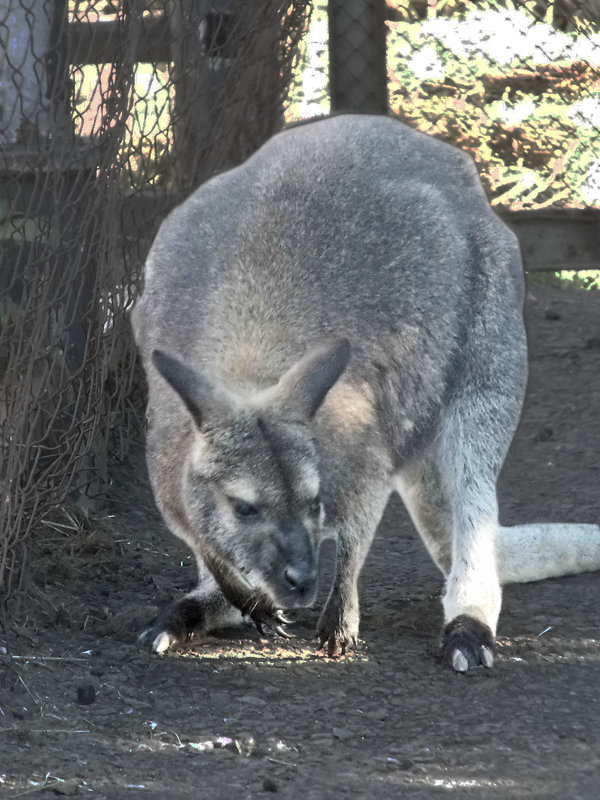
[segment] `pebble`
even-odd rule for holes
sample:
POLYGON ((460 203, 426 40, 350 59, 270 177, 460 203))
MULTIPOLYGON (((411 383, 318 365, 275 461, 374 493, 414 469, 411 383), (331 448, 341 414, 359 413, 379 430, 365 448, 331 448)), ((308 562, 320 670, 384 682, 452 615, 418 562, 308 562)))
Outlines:
POLYGON ((366 715, 371 718, 380 721, 382 721, 388 718, 389 714, 388 710, 384 708, 380 708, 373 711, 368 711, 366 715))
POLYGON ((345 741, 354 738, 354 732, 349 729, 345 728, 334 727, 332 731, 334 736, 341 741, 345 741))
POLYGON ((82 682, 77 687, 77 703, 84 705, 88 705, 94 702, 96 695, 96 691, 94 685, 90 682, 82 682))
POLYGON ((269 777, 265 777, 262 782, 263 790, 270 792, 278 792, 278 784, 269 777))
POLYGON ((324 733, 319 733, 311 736, 311 741, 318 746, 325 747, 333 745, 334 741, 334 737, 330 734, 324 733))
POLYGON ((58 783, 52 784, 51 788, 55 794, 66 796, 72 796, 78 794, 80 788, 79 784, 77 780, 73 779, 74 780, 68 780, 62 781, 58 783))
POLYGON ((266 701, 258 696, 246 695, 239 698, 240 702, 257 707, 266 705, 266 701))

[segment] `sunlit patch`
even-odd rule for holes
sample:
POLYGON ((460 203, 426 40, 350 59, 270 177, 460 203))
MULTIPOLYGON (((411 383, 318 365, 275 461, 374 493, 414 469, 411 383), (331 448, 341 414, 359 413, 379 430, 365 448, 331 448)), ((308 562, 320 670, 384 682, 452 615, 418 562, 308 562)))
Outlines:
POLYGON ((206 754, 225 749, 243 757, 257 756, 281 764, 292 764, 288 758, 299 751, 295 744, 285 742, 278 737, 256 737, 247 734, 209 735, 196 739, 190 739, 186 736, 152 721, 143 724, 151 729, 151 739, 138 743, 137 749, 155 752, 169 750, 189 750, 193 752, 206 754), (278 760, 284 757, 284 761, 278 760))
POLYGON ((228 645, 221 647, 215 647, 214 643, 204 645, 200 642, 183 651, 177 652, 178 656, 192 659, 256 663, 267 665, 296 664, 317 664, 321 666, 338 662, 365 662, 369 660, 366 654, 358 652, 350 652, 343 655, 328 657, 324 651, 316 650, 314 646, 303 646, 287 647, 283 645, 268 644, 255 646, 250 644, 228 645))
POLYGON ((495 780, 483 778, 446 777, 422 776, 411 776, 405 781, 412 784, 419 784, 448 789, 493 788, 503 790, 520 785, 516 781, 509 779, 505 779, 495 780))
POLYGON ((600 661, 600 639, 586 637, 578 638, 564 638, 560 636, 548 634, 554 629, 551 625, 535 636, 503 637, 496 642, 496 653, 498 661, 507 661, 521 663, 525 665, 543 662, 559 665, 570 664, 584 664, 600 661))

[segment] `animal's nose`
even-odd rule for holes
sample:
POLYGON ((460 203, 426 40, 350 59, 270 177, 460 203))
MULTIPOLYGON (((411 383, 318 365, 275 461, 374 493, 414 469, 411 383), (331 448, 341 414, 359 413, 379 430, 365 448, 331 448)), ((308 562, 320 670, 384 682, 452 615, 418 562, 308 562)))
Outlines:
POLYGON ((285 585, 288 591, 301 594, 313 589, 316 583, 318 574, 315 566, 311 564, 301 564, 286 567, 283 574, 285 585))

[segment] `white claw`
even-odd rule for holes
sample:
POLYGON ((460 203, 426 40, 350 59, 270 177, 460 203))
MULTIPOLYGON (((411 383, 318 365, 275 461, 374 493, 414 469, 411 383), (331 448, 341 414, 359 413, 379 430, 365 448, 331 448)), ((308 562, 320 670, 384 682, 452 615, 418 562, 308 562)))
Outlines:
POLYGON ((494 659, 493 658, 493 654, 491 649, 486 646, 482 646, 481 651, 481 661, 484 667, 488 668, 492 668, 494 659))
POLYGON ((138 642, 142 644, 147 644, 149 641, 149 637, 150 633, 149 629, 145 629, 139 634, 138 638, 138 642))
POLYGON ((467 671, 469 666, 467 657, 458 649, 456 649, 452 657, 452 664, 454 671, 463 673, 467 671))
POLYGON ((166 652, 169 648, 171 644, 171 640, 169 635, 166 631, 162 631, 154 640, 152 646, 152 651, 159 654, 166 652))

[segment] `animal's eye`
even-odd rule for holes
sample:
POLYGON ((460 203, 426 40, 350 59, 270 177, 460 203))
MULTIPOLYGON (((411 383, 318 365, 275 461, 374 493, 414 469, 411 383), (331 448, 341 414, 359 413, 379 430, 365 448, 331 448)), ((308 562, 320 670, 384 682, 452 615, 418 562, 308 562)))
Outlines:
POLYGON ((259 516, 259 509, 255 506, 242 500, 233 500, 233 509, 236 516, 240 519, 248 520, 259 516))
POLYGON ((321 508, 321 501, 319 496, 318 496, 314 498, 309 507, 309 509, 310 513, 315 515, 319 513, 321 508))

